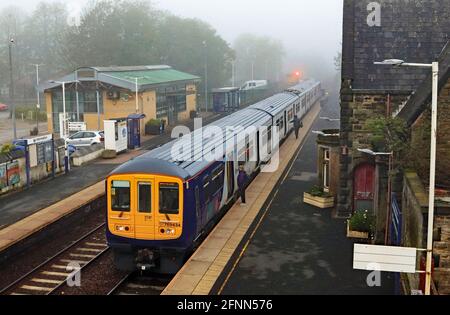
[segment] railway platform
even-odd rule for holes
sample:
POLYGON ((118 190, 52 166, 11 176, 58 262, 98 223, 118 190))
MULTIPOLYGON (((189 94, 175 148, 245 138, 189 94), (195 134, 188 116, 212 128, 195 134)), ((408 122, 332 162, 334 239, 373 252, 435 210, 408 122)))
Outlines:
POLYGON ((248 189, 248 207, 241 207, 238 202, 230 210, 161 294, 174 295, 196 295, 219 294, 223 295, 312 294, 393 294, 394 287, 391 274, 382 274, 381 287, 368 287, 366 280, 369 272, 352 270, 352 257, 353 241, 346 238, 346 220, 333 218, 332 210, 322 210, 303 203, 303 192, 317 184, 316 166, 317 156, 315 143, 316 137, 310 129, 330 128, 330 123, 318 120, 319 106, 314 106, 304 121, 304 126, 297 141, 292 134, 280 149, 280 167, 276 173, 260 173, 248 189))
POLYGON ((210 294, 217 281, 226 272, 226 266, 232 261, 236 251, 254 224, 260 225, 264 216, 260 217, 270 199, 271 194, 277 189, 278 182, 284 180, 284 172, 289 166, 291 160, 302 146, 312 126, 320 111, 320 105, 318 101, 303 120, 304 128, 300 130, 298 141, 292 133, 280 148, 279 168, 273 173, 260 173, 246 190, 247 207, 242 207, 238 201, 227 213, 202 244, 164 290, 162 295, 203 295, 210 294))

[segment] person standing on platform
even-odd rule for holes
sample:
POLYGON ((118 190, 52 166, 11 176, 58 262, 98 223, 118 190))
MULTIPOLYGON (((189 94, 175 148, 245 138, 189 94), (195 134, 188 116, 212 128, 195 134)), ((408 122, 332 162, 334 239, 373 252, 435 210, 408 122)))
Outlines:
POLYGON ((241 198, 241 206, 246 206, 245 190, 249 180, 249 177, 244 168, 244 165, 241 164, 239 167, 238 184, 240 194, 241 198))
POLYGON ((299 131, 299 129, 303 127, 303 125, 299 118, 295 115, 293 121, 294 126, 295 134, 296 139, 298 139, 299 131))

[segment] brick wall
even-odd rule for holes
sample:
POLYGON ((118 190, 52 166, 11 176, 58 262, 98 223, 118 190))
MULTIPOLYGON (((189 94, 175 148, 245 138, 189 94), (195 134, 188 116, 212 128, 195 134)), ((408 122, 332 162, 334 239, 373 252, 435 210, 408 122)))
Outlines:
MULTIPOLYGON (((402 205, 403 212, 402 241, 402 246, 420 248, 426 248, 428 212, 428 193, 416 172, 406 172, 404 178, 403 200, 402 205)), ((433 275, 433 279, 440 294, 450 294, 450 205, 437 201, 436 206, 434 226, 434 236, 433 253, 435 260, 435 271, 433 275)), ((419 279, 418 275, 409 274, 404 276, 404 280, 409 283, 405 286, 410 289, 418 289, 419 279)), ((419 259, 417 263, 419 267, 419 259)))
MULTIPOLYGON (((340 178, 338 198, 338 216, 349 216, 351 212, 353 179, 353 171, 356 166, 368 159, 357 152, 358 148, 368 147, 370 134, 364 129, 367 119, 387 114, 388 103, 390 103, 389 112, 393 112, 409 98, 411 94, 423 81, 429 71, 412 68, 396 68, 374 65, 373 62, 391 58, 398 58, 413 62, 430 62, 436 58, 450 38, 450 2, 446 0, 344 0, 343 45, 341 93, 341 135, 340 144, 344 151, 348 147, 348 154, 340 156, 340 178), (368 5, 375 2, 380 3, 380 25, 368 25, 368 18, 371 13, 368 9, 368 5)), ((445 151, 443 146, 442 155, 445 151)))
MULTIPOLYGON (((437 148, 436 183, 438 187, 450 189, 450 78, 441 90, 438 101, 438 125, 437 148)), ((414 154, 411 158, 415 169, 426 184, 429 182, 430 144, 431 112, 428 108, 421 116, 412 127, 411 147, 414 154)))
POLYGON ((435 228, 441 233, 438 233, 438 238, 434 244, 434 253, 439 259, 439 264, 435 271, 434 277, 435 282, 440 294, 444 294, 449 295, 450 293, 450 213, 447 215, 437 215, 435 221, 435 228))

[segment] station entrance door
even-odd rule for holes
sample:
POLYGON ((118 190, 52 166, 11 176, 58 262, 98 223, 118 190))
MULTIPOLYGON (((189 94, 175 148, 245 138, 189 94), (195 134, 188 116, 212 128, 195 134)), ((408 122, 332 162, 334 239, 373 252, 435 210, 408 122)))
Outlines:
POLYGON ((371 213, 374 209, 374 202, 375 180, 375 166, 371 164, 361 164, 355 169, 354 176, 353 211, 363 211, 367 210, 371 213))

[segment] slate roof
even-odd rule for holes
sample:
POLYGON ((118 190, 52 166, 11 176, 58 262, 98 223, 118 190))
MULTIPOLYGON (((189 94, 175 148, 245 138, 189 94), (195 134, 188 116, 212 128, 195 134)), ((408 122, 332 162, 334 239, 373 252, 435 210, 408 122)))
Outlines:
POLYGON ((364 90, 414 91, 428 75, 427 69, 403 68, 393 68, 384 66, 374 65, 373 62, 388 59, 401 59, 407 62, 430 63, 435 60, 447 42, 450 38, 450 0, 377 0, 344 0, 343 45, 342 68, 342 79, 352 79, 352 89, 364 90), (368 22, 369 12, 368 7, 369 3, 379 3, 381 7, 381 19, 380 26, 370 26, 368 22))
MULTIPOLYGON (((398 117, 403 118, 410 125, 414 123, 420 115, 427 107, 431 103, 432 91, 432 85, 431 70, 429 70, 429 74, 423 82, 418 88, 398 114, 398 117)), ((443 50, 438 59, 439 63, 439 89, 441 89, 446 83, 450 77, 450 40, 443 50)))

